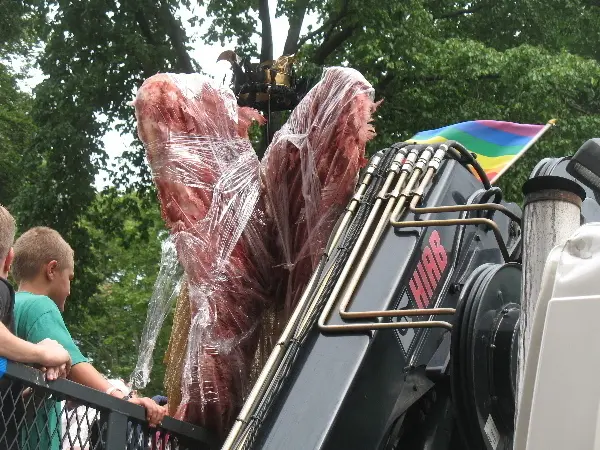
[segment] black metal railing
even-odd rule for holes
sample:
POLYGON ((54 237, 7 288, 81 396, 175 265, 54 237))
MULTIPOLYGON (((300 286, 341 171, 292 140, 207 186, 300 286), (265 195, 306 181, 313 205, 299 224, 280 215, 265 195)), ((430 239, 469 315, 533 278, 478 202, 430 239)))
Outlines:
POLYGON ((145 418, 145 410, 141 407, 67 380, 61 379, 47 383, 42 372, 20 364, 9 362, 0 358, 0 449, 5 450, 217 450, 218 445, 214 437, 201 428, 166 416, 159 427, 150 428, 145 418))

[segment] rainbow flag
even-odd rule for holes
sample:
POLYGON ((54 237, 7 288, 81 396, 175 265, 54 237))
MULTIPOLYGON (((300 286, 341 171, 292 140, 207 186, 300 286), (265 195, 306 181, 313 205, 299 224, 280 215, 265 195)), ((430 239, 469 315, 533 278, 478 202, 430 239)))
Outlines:
POLYGON ((426 144, 443 142, 447 140, 454 140, 460 143, 472 153, 477 154, 477 160, 488 176, 492 184, 529 149, 556 121, 550 120, 546 125, 526 124, 488 120, 475 120, 456 124, 432 130, 420 132, 407 141, 426 144))

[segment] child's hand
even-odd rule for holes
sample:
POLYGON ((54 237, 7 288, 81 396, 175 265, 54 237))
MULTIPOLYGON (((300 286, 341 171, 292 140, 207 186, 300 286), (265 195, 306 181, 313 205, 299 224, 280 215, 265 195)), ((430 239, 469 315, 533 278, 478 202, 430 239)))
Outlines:
POLYGON ((59 378, 66 378, 68 373, 66 364, 56 367, 42 368, 42 370, 45 374, 47 381, 51 381, 55 380, 59 378))
POLYGON ((64 365, 67 372, 69 371, 71 363, 71 359, 69 354, 62 345, 55 341, 50 339, 45 339, 38 343, 39 351, 39 364, 45 367, 60 367, 64 365))
POLYGON ((28 387, 24 389, 21 394, 24 399, 25 399, 30 396, 33 392, 32 388, 30 387, 28 387))
POLYGON ((142 406, 146 409, 146 413, 147 419, 151 427, 155 427, 161 424, 162 421, 167 412, 166 408, 160 406, 150 398, 131 398, 129 401, 134 404, 142 406))

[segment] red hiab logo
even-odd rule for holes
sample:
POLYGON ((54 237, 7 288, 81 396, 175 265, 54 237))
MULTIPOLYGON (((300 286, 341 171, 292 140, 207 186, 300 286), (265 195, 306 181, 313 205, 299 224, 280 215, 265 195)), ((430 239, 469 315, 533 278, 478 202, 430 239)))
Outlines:
POLYGON ((437 230, 434 230, 429 238, 428 244, 423 251, 421 258, 409 282, 409 287, 415 301, 419 309, 423 309, 428 308, 438 285, 446 269, 448 260, 447 253, 441 242, 440 236, 437 230))

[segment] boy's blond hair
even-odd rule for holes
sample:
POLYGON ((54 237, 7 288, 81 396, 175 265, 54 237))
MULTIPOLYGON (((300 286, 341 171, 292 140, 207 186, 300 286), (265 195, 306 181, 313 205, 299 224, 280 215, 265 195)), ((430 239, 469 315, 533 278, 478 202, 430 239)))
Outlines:
POLYGON ((4 259, 8 254, 13 244, 15 236, 16 228, 15 220, 9 212, 4 206, 0 205, 0 261, 4 259))
POLYGON ((58 269, 61 270, 72 266, 74 253, 72 249, 57 231, 47 227, 36 227, 27 231, 17 239, 14 245, 14 251, 15 255, 12 267, 12 272, 13 276, 18 283, 34 279, 39 273, 43 266, 54 260, 58 262, 58 269))

